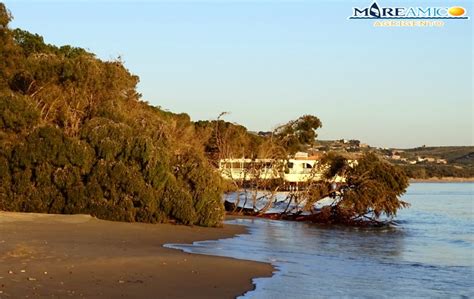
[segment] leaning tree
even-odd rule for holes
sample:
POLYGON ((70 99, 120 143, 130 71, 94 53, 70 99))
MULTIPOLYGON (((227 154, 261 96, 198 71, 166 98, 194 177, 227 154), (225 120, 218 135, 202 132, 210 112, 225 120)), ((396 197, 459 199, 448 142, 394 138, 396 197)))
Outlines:
POLYGON ((243 209, 239 210, 248 214, 267 218, 302 221, 311 221, 316 223, 354 225, 359 226, 372 225, 377 226, 391 223, 398 210, 410 206, 407 202, 400 199, 401 195, 405 193, 408 183, 408 179, 402 169, 383 160, 373 153, 367 153, 355 162, 339 155, 327 154, 314 169, 312 174, 314 179, 310 177, 303 188, 296 190, 287 193, 285 201, 287 202, 285 209, 277 213, 263 213, 266 211, 243 209), (324 179, 319 179, 322 172, 324 179))
POLYGON ((348 224, 380 224, 392 220, 398 210, 410 206, 407 202, 401 200, 400 196, 404 194, 409 184, 408 179, 402 169, 383 160, 373 153, 367 153, 355 163, 351 163, 346 159, 340 156, 327 156, 324 162, 329 165, 325 174, 327 180, 315 185, 314 191, 320 196, 308 196, 309 201, 314 203, 327 195, 335 199, 333 203, 312 214, 312 220, 316 222, 328 222, 348 224), (342 182, 335 184, 330 182, 330 177, 339 176, 345 178, 342 182), (325 194, 321 190, 329 191, 325 194))
MULTIPOLYGON (((284 193, 285 197, 282 201, 278 192, 284 190, 284 180, 288 158, 298 150, 306 150, 314 144, 318 129, 322 127, 322 123, 316 116, 306 115, 276 128, 271 135, 263 138, 257 149, 253 148, 257 153, 258 160, 252 160, 248 167, 243 169, 244 175, 237 178, 241 182, 235 185, 243 189, 244 201, 240 201, 238 197, 236 202, 226 202, 226 207, 228 211, 278 219, 310 221, 322 223, 336 223, 354 225, 380 224, 391 221, 399 209, 410 206, 400 198, 408 186, 408 178, 400 167, 391 164, 372 153, 367 153, 353 160, 337 154, 329 153, 311 168, 311 172, 306 174, 307 180, 298 186, 302 188, 290 188, 291 191, 284 193), (267 212, 277 204, 281 207, 284 202, 284 208, 276 214, 267 212), (249 194, 252 207, 247 206, 249 194), (268 178, 277 178, 272 180, 268 178)), ((225 153, 225 145, 231 141, 220 142, 219 153, 225 153)), ((236 179, 231 177, 232 181, 236 183, 236 179)), ((222 137, 228 136, 221 133, 222 137)))

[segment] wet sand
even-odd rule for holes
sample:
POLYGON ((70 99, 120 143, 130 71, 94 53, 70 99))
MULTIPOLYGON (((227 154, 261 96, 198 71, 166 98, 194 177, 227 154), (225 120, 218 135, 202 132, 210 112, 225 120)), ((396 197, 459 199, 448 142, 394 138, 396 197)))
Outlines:
POLYGON ((223 228, 213 228, 191 227, 168 224, 149 224, 113 222, 98 220, 86 215, 52 215, 0 212, 0 298, 70 297, 77 298, 233 298, 253 288, 251 278, 271 276, 273 268, 268 264, 217 257, 189 254, 180 251, 161 247, 167 243, 190 243, 194 241, 224 238, 246 232, 244 227, 227 225, 223 228))

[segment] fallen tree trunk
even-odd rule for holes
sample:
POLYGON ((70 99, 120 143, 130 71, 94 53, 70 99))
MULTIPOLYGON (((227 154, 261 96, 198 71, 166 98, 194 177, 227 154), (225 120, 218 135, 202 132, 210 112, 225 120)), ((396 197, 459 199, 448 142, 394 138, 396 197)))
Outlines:
POLYGON ((354 217, 350 211, 343 211, 337 206, 330 206, 324 207, 309 214, 304 214, 300 211, 293 213, 287 213, 283 212, 279 213, 260 213, 251 208, 239 207, 229 201, 225 201, 224 204, 226 211, 231 215, 236 215, 251 216, 265 219, 290 221, 309 222, 320 224, 341 225, 364 227, 378 227, 390 225, 390 221, 375 220, 369 217, 360 216, 354 217))

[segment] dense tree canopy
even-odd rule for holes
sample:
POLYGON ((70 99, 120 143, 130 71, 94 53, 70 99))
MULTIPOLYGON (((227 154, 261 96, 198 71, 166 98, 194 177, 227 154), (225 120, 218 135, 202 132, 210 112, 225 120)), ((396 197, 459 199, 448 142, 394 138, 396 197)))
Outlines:
POLYGON ((197 132, 205 144, 205 150, 211 160, 226 158, 240 158, 244 157, 253 158, 257 156, 259 147, 263 141, 263 138, 255 134, 248 131, 244 126, 224 121, 219 119, 214 121, 197 121, 195 125, 197 132))
POLYGON ((358 220, 362 218, 377 220, 383 215, 389 218, 395 216, 397 212, 400 208, 407 207, 407 203, 398 198, 404 193, 409 184, 408 179, 402 169, 382 160, 372 153, 368 153, 358 160, 356 165, 350 165, 344 158, 336 157, 332 158, 337 162, 331 165, 336 165, 327 172, 326 176, 340 175, 345 177, 346 181, 340 184, 335 191, 341 192, 338 194, 339 200, 334 207, 338 213, 344 215, 348 219, 338 216, 346 221, 354 220, 358 220))
POLYGON ((3 3, 0 3, 0 25, 2 28, 6 28, 8 24, 11 20, 12 19, 10 14, 6 7, 3 3))
POLYGON ((142 101, 136 89, 139 78, 129 73, 120 60, 102 61, 83 49, 69 46, 58 47, 46 44, 41 36, 19 29, 12 30, 7 27, 11 17, 4 5, 0 3, 0 210, 57 213, 88 213, 104 219, 125 221, 160 222, 173 220, 181 223, 211 226, 220 225, 223 215, 221 178, 205 157, 203 144, 188 115, 165 112, 142 101))
POLYGON ((290 153, 294 153, 300 150, 304 150, 308 146, 312 146, 316 139, 317 135, 316 130, 322 127, 322 122, 316 116, 310 115, 305 115, 295 120, 291 121, 286 124, 281 126, 276 129, 274 135, 281 145, 285 147, 290 153))
POLYGON ((322 127, 322 123, 316 116, 310 115, 305 115, 295 120, 293 120, 284 125, 277 127, 274 131, 260 134, 248 131, 244 126, 224 121, 220 119, 213 121, 199 121, 195 123, 196 128, 204 143, 206 152, 212 160, 227 158, 281 158, 285 159, 298 151, 303 151, 314 145, 317 135, 316 130, 322 127))

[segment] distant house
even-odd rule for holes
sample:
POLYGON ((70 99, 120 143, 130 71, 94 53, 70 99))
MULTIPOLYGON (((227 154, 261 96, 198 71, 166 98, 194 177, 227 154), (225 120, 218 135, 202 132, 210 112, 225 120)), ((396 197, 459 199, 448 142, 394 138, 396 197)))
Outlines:
POLYGON ((432 163, 436 162, 436 158, 432 157, 417 157, 417 162, 427 162, 432 163))
MULTIPOLYGON (((317 155, 309 156, 305 153, 301 153, 298 157, 286 160, 262 159, 251 159, 239 158, 221 159, 219 162, 219 171, 224 179, 239 181, 246 181, 258 179, 268 180, 269 179, 282 179, 286 182, 293 183, 306 182, 310 180, 317 181, 324 180, 324 172, 330 165, 320 165, 320 161, 321 155, 317 155)), ((344 182, 345 178, 337 175, 330 180, 337 182, 344 182)), ((348 160, 349 167, 354 167, 358 164, 357 160, 348 160)))
POLYGON ((306 152, 299 152, 295 153, 294 157, 295 159, 302 158, 308 158, 309 154, 306 152))
POLYGON ((389 157, 390 159, 395 160, 400 160, 401 158, 400 152, 398 151, 391 151, 391 155, 389 157))

